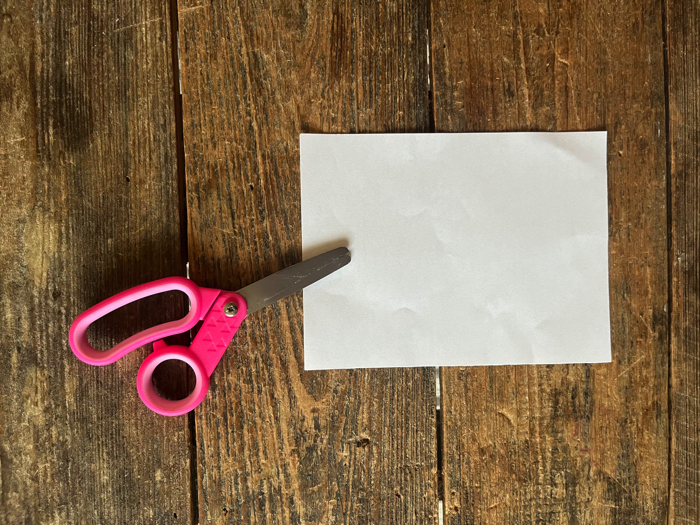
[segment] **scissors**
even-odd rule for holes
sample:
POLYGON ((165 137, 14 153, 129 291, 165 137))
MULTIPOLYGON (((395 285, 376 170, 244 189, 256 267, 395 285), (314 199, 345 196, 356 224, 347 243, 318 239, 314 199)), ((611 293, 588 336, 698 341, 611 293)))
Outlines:
POLYGON ((99 366, 111 364, 133 350, 152 342, 154 351, 142 362, 137 377, 137 388, 140 397, 147 407, 159 414, 169 416, 182 415, 196 408, 203 400, 209 388, 210 377, 242 322, 248 315, 292 294, 336 271, 350 262, 350 253, 347 248, 338 248, 287 268, 234 292, 199 287, 184 276, 165 278, 131 288, 101 302, 79 315, 72 324, 69 334, 70 345, 77 358, 89 364, 99 366), (189 298, 191 310, 181 319, 161 324, 137 333, 106 351, 98 351, 89 344, 86 330, 94 322, 108 313, 139 299, 173 290, 183 291, 189 298), (165 360, 185 361, 193 370, 196 380, 194 390, 183 400, 167 400, 158 395, 153 386, 152 376, 157 366, 165 360), (178 345, 167 345, 161 338, 189 331, 201 320, 203 324, 189 347, 178 345))

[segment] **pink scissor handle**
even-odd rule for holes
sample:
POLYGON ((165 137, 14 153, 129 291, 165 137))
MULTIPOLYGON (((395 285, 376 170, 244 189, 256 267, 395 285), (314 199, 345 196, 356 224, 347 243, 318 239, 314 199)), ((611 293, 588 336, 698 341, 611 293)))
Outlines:
POLYGON ((144 345, 162 338, 188 331, 206 314, 216 298, 220 294, 220 290, 213 290, 199 287, 191 281, 182 277, 169 277, 134 287, 101 302, 80 314, 72 324, 69 334, 69 343, 75 355, 81 360, 92 365, 101 366, 113 363, 129 352, 144 345), (146 297, 173 290, 183 291, 190 299, 190 310, 186 316, 181 319, 165 323, 149 328, 130 337, 106 351, 98 351, 89 344, 87 337, 87 329, 93 322, 107 314, 127 304, 146 297))
POLYGON ((237 293, 199 287, 190 280, 180 277, 169 277, 131 288, 95 305, 76 318, 71 327, 69 334, 70 346, 77 357, 88 364, 100 366, 115 362, 127 353, 153 341, 154 352, 143 361, 137 376, 137 388, 142 401, 154 412, 168 416, 177 416, 191 411, 201 403, 208 390, 211 374, 220 360, 247 313, 247 305, 245 299, 237 293), (108 313, 137 300, 160 293, 177 289, 187 294, 190 300, 190 311, 184 318, 147 329, 132 336, 104 352, 94 349, 87 340, 87 329, 94 322, 108 313), (184 399, 175 401, 165 399, 158 395, 153 386, 152 377, 157 366, 165 360, 180 360, 188 364, 195 372, 196 382, 193 392, 184 399), (204 322, 189 348, 177 345, 169 346, 159 339, 184 332, 193 328, 200 319, 204 322))
POLYGON ((203 400, 208 390, 211 374, 220 360, 247 313, 247 305, 243 297, 233 292, 222 292, 216 299, 208 312, 200 329, 189 348, 177 345, 169 346, 161 341, 154 343, 154 352, 144 360, 139 370, 137 378, 137 386, 140 397, 147 407, 157 413, 167 416, 175 416, 184 414, 196 408, 203 400), (196 379, 194 390, 185 399, 174 401, 165 399, 158 395, 153 386, 152 377, 157 366, 165 360, 177 360, 184 361, 193 369, 196 379))

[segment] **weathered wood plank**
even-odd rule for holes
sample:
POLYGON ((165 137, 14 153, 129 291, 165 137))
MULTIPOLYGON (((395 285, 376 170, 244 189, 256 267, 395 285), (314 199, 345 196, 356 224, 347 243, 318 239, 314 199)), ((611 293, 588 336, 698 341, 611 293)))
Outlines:
MULTIPOLYGON (((421 1, 315 3, 217 0, 212 3, 182 2, 179 9, 183 79, 183 97, 189 227, 189 260, 192 279, 203 285, 235 289, 300 260, 301 250, 298 133, 307 132, 428 131, 429 125, 426 43, 427 5, 421 1)), ((196 414, 199 518, 202 523, 435 523, 437 519, 434 370, 397 370, 309 372, 303 371, 302 300, 299 294, 248 318, 212 379, 210 394, 196 414)))
MULTIPOLYGON (((135 383, 137 369, 148 350, 143 349, 113 365, 96 369, 77 360, 68 346, 68 327, 77 314, 109 295, 147 280, 183 273, 180 245, 169 2, 75 2, 6 0, 0 8, 0 239, 0 376, 0 523, 191 523, 189 449, 186 418, 169 419, 150 413, 138 398, 135 383)), ((96 328, 93 339, 105 349, 132 330, 184 312, 184 303, 177 299, 159 310, 142 305, 96 328)))
POLYGON ((696 2, 666 2, 669 93, 669 173, 671 188, 672 245, 671 252, 671 400, 671 522, 679 524, 700 523, 700 5, 696 2))
POLYGON ((666 519, 668 491, 668 358, 665 115, 661 4, 645 0, 617 3, 599 2, 463 2, 459 0, 432 0, 432 57, 436 131, 609 130, 610 272, 613 363, 591 366, 558 366, 443 369, 442 386, 446 523, 662 523, 666 519))

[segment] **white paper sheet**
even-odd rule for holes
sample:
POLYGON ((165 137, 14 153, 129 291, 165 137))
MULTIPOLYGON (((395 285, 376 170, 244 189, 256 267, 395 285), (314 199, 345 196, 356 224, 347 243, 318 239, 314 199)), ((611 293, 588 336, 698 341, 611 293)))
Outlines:
POLYGON ((301 135, 302 234, 304 259, 341 245, 351 249, 352 263, 304 290, 304 360, 306 369, 610 362, 611 358, 608 282, 608 233, 606 147, 606 132, 576 133, 406 134, 353 135, 301 135))

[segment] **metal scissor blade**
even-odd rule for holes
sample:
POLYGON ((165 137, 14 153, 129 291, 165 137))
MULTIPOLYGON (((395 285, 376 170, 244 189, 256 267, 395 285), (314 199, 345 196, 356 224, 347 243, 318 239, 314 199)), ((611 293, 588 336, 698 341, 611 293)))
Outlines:
POLYGON ((236 292, 245 298, 248 307, 247 312, 250 314, 292 294, 336 271, 350 262, 350 251, 346 248, 338 248, 287 268, 258 281, 236 292))

